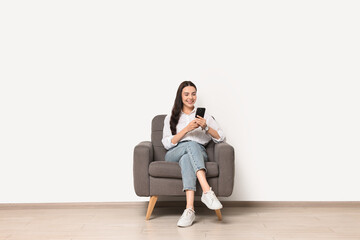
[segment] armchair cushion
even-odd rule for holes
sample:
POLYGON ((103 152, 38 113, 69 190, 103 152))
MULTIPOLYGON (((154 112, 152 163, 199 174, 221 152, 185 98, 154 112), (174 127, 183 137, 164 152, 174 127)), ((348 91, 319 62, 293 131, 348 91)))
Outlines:
MULTIPOLYGON (((173 178, 182 179, 181 170, 180 165, 176 162, 155 161, 151 162, 149 168, 149 172, 150 176, 154 177, 169 178, 173 178)), ((207 169, 207 172, 206 177, 210 178, 213 177, 218 177, 219 174, 218 165, 216 162, 206 162, 205 165, 207 169)))

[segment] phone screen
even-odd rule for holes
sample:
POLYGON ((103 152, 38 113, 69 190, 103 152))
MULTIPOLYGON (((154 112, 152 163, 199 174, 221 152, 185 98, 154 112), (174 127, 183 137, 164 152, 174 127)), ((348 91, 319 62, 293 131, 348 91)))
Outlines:
POLYGON ((204 118, 205 110, 207 109, 203 108, 197 108, 197 110, 195 116, 196 118, 198 115, 201 116, 203 118, 204 118))

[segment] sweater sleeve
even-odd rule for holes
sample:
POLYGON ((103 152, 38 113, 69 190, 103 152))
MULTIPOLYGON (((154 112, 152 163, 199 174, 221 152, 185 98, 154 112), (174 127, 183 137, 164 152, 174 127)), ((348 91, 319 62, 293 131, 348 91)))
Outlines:
POLYGON ((225 139, 225 135, 223 131, 220 127, 218 123, 216 121, 212 116, 209 116, 207 120, 207 125, 213 129, 217 131, 220 137, 221 138, 217 139, 213 137, 208 133, 205 133, 209 136, 210 136, 215 143, 219 143, 224 141, 225 139))
POLYGON ((170 115, 168 115, 165 117, 164 124, 163 133, 162 144, 164 145, 165 149, 169 150, 170 149, 176 146, 177 146, 178 143, 174 144, 171 141, 174 136, 171 131, 170 126, 170 115))

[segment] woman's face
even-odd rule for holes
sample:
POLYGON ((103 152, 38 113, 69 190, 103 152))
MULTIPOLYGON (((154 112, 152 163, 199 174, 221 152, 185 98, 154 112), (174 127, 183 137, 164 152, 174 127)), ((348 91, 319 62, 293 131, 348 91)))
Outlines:
POLYGON ((184 87, 182 91, 182 101, 184 105, 184 108, 186 105, 186 107, 191 109, 193 108, 196 101, 196 91, 195 87, 191 86, 186 86, 188 87, 184 87))

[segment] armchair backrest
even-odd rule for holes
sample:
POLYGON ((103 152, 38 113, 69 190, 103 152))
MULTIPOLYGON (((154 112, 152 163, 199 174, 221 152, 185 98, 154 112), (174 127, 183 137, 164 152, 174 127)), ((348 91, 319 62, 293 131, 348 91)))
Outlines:
POLYGON ((154 161, 164 161, 165 159, 165 155, 167 151, 164 147, 162 143, 163 132, 164 122, 166 115, 158 115, 153 118, 152 123, 152 127, 151 140, 153 147, 154 157, 154 161))
MULTIPOLYGON (((152 127, 151 140, 153 147, 154 157, 154 161, 164 161, 165 159, 165 155, 167 151, 164 147, 162 143, 163 132, 164 122, 166 115, 158 115, 153 118, 152 123, 152 127)), ((215 144, 212 140, 207 144, 206 148, 208 156, 208 160, 210 161, 214 161, 214 148, 215 144)))

